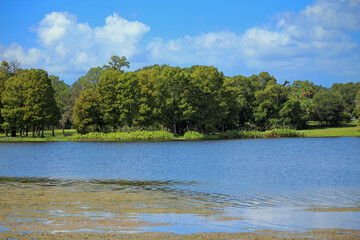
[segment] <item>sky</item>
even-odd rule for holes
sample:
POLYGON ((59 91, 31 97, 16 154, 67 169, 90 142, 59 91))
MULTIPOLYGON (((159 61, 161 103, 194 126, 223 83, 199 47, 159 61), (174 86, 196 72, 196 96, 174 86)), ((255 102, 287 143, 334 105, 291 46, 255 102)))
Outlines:
POLYGON ((133 0, 129 1, 119 0, 42 0, 0 0, 0 61, 16 59, 20 62, 23 68, 41 68, 71 84, 93 67, 102 66, 107 63, 112 55, 125 56, 130 63, 130 71, 154 64, 168 64, 172 66, 189 67, 193 65, 211 65, 216 67, 227 76, 243 75, 248 76, 265 71, 276 78, 279 83, 298 80, 307 80, 329 88, 333 83, 360 82, 360 0, 278 0, 274 1, 262 0, 184 0, 180 1, 162 0, 133 0))

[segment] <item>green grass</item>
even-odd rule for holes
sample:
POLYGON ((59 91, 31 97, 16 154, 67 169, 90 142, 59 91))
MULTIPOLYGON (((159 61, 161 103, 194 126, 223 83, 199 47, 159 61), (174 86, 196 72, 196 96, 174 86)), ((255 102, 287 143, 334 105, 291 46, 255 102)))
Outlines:
POLYGON ((178 140, 182 141, 187 140, 210 140, 233 139, 265 138, 296 137, 332 137, 353 136, 360 137, 360 128, 356 122, 346 123, 338 127, 325 127, 317 125, 319 123, 313 122, 309 122, 309 129, 304 130, 280 129, 276 129, 263 132, 257 131, 241 131, 233 130, 222 133, 207 135, 195 132, 188 132, 183 136, 176 137, 171 133, 163 131, 141 131, 127 132, 105 133, 99 133, 95 132, 84 135, 77 134, 75 129, 66 129, 65 132, 68 136, 64 136, 61 129, 55 130, 55 137, 51 137, 52 131, 50 130, 44 132, 45 137, 37 137, 33 138, 31 132, 29 132, 29 137, 17 137, 13 138, 4 136, 4 133, 0 133, 0 142, 33 142, 56 141, 165 141, 178 140))
MULTIPOLYGON (((48 130, 44 131, 44 137, 32 137, 32 132, 28 132, 28 137, 20 137, 18 132, 17 137, 5 137, 5 133, 0 133, 0 141, 5 142, 9 141, 10 142, 29 142, 48 141, 66 141, 70 140, 69 137, 70 136, 64 137, 62 129, 56 129, 55 132, 55 137, 52 137, 52 130, 48 130)), ((76 134, 76 130, 74 129, 65 129, 65 133, 66 135, 71 135, 76 134)), ((10 132, 9 135, 10 136, 10 132)))
POLYGON ((356 122, 353 122, 349 123, 345 123, 338 127, 324 127, 316 125, 315 124, 317 123, 310 123, 310 128, 306 130, 300 130, 297 132, 303 133, 305 137, 334 137, 353 136, 360 137, 360 127, 357 126, 356 122))
POLYGON ((82 135, 80 134, 76 134, 68 138, 71 140, 80 141, 165 141, 174 140, 174 137, 175 138, 173 134, 165 131, 135 131, 133 132, 122 132, 106 133, 94 132, 82 135))

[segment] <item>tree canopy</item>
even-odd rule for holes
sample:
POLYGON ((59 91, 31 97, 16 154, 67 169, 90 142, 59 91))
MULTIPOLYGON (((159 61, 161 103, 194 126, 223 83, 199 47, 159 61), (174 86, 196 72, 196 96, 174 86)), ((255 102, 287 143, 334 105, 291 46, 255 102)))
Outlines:
POLYGON ((110 62, 102 67, 93 67, 70 86, 66 84, 56 76, 50 76, 42 69, 21 69, 17 61, 8 62, 2 61, 0 71, 0 122, 3 129, 12 131, 13 136, 17 131, 26 132, 32 127, 33 131, 47 126, 56 125, 63 128, 73 126, 81 133, 92 131, 115 131, 120 128, 147 129, 166 129, 178 136, 192 130, 207 133, 212 133, 236 129, 248 129, 264 130, 281 127, 301 129, 306 127, 308 120, 318 121, 325 125, 336 125, 352 117, 360 118, 359 96, 360 92, 360 83, 335 84, 329 89, 316 85, 312 82, 299 80, 292 82, 278 83, 276 78, 265 71, 248 77, 240 75, 228 77, 213 66, 193 66, 188 68, 172 67, 168 65, 152 65, 133 71, 125 72, 123 68, 131 66, 126 57, 112 56, 110 62))

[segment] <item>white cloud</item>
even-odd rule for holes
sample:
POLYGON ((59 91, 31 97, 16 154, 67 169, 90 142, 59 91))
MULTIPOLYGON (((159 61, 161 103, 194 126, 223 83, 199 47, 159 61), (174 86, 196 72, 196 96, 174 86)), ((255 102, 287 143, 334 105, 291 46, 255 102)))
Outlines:
POLYGON ((0 44, 0 57, 6 59, 10 60, 12 59, 16 59, 23 65, 27 65, 32 66, 36 64, 42 59, 44 55, 43 54, 39 49, 35 48, 31 48, 26 51, 23 47, 15 43, 13 43, 6 47, 0 44))
MULTIPOLYGON (((138 44, 144 34, 145 34, 151 29, 144 24, 137 21, 128 21, 115 14, 106 18, 104 26, 92 28, 86 23, 78 22, 76 16, 66 12, 52 12, 44 17, 35 30, 38 38, 39 47, 25 51, 22 46, 15 44, 5 47, 0 48, 0 57, 7 59, 18 59, 22 61, 23 65, 33 67, 42 67, 54 74, 63 75, 61 74, 71 75, 71 73, 85 73, 90 67, 101 66, 109 60, 112 55, 118 55, 130 58, 138 52, 138 44)), ((80 75, 75 75, 73 81, 80 75)))
MULTIPOLYGON (((161 61, 176 64, 191 63, 216 65, 221 69, 244 69, 244 65, 249 69, 264 70, 277 72, 285 70, 303 72, 307 70, 328 72, 333 74, 354 73, 353 78, 359 78, 359 66, 356 62, 352 64, 344 59, 359 59, 359 49, 358 42, 351 37, 351 33, 360 31, 360 0, 319 0, 308 6, 298 13, 282 13, 277 16, 275 24, 268 24, 264 27, 253 27, 241 34, 236 34, 228 31, 203 34, 198 36, 190 36, 165 42, 160 39, 154 40, 148 47, 154 62, 161 61)), ((242 73, 237 70, 237 75, 242 73)))
POLYGON ((108 61, 111 55, 126 56, 129 60, 136 59, 131 64, 139 67, 156 63, 188 66, 197 64, 204 65, 213 65, 230 75, 252 73, 265 70, 280 78, 283 72, 292 73, 300 78, 306 77, 305 72, 322 72, 323 76, 332 74, 339 76, 344 76, 352 81, 360 79, 360 55, 359 42, 353 38, 353 34, 359 34, 360 28, 360 0, 315 0, 313 4, 307 6, 297 13, 291 12, 280 13, 276 16, 274 21, 262 26, 255 26, 242 33, 237 33, 229 31, 209 32, 194 36, 186 36, 167 41, 156 38, 146 45, 141 42, 142 37, 150 30, 149 26, 137 21, 129 21, 115 14, 107 17, 103 26, 93 28, 87 23, 78 22, 76 16, 66 12, 53 12, 45 16, 35 29, 39 47, 26 49, 15 43, 8 46, 0 46, 0 58, 11 59, 15 58, 21 60, 24 66, 44 68, 52 74, 69 77, 74 80, 87 71, 90 67, 101 66, 108 61))

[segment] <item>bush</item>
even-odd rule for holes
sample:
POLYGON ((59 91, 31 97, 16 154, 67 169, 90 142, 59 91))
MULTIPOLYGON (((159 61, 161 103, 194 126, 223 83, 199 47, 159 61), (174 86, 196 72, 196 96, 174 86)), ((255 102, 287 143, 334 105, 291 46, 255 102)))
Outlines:
POLYGON ((189 131, 184 134, 184 138, 187 140, 200 140, 204 138, 204 135, 200 133, 192 131, 189 131))
POLYGON ((133 132, 122 132, 108 133, 92 132, 84 135, 76 134, 71 137, 71 139, 75 140, 96 141, 151 141, 155 140, 158 141, 173 140, 175 136, 171 133, 164 131, 135 131, 133 132))
POLYGON ((274 130, 264 132, 264 136, 267 138, 271 138, 288 137, 300 137, 304 135, 300 133, 295 130, 291 129, 272 129, 274 130))

